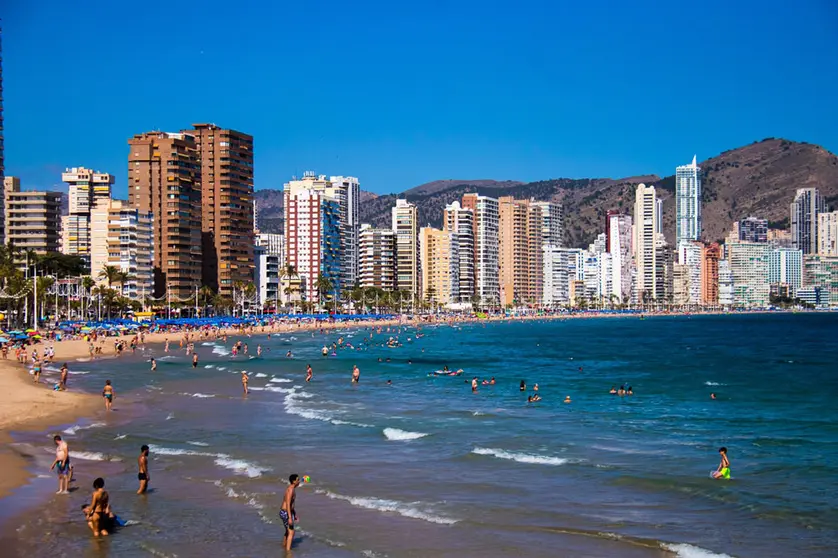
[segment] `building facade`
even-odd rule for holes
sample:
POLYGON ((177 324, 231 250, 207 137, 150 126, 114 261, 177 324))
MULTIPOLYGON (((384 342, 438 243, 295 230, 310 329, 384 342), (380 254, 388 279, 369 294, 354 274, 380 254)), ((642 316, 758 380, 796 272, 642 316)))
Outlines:
POLYGON ((33 251, 39 254, 59 251, 60 240, 62 192, 32 191, 20 191, 20 185, 18 181, 10 184, 11 189, 6 191, 6 242, 15 248, 24 251, 33 251))
POLYGON ((362 288, 377 288, 387 291, 396 291, 396 233, 391 229, 374 228, 368 224, 362 224, 360 228, 359 243, 359 269, 358 282, 362 288))
POLYGON ((447 232, 456 234, 459 270, 458 274, 459 290, 456 303, 471 303, 475 290, 475 274, 474 217, 473 211, 462 207, 457 200, 445 207, 443 229, 447 232))
POLYGON ((818 254, 829 256, 838 256, 838 210, 831 212, 825 212, 818 215, 818 254))
POLYGON ((280 298, 280 279, 281 263, 280 256, 270 252, 266 246, 254 245, 255 262, 255 284, 257 292, 259 305, 264 308, 267 307, 279 308, 283 302, 280 298))
POLYGON ((615 212, 611 214, 608 224, 607 251, 611 254, 612 260, 611 270, 612 274, 611 283, 612 287, 611 294, 617 297, 622 303, 629 303, 632 297, 632 281, 634 264, 632 254, 632 218, 627 215, 623 215, 615 212))
POLYGON ((461 206, 472 211, 474 216, 475 276, 475 296, 479 306, 495 306, 500 304, 499 259, 499 205, 497 199, 476 194, 464 194, 461 206))
POLYGON ((3 200, 2 215, 2 231, 0 231, 0 235, 5 239, 7 235, 6 226, 9 220, 8 213, 8 201, 9 194, 21 191, 19 177, 9 176, 5 176, 3 179, 3 191, 2 196, 3 200))
POLYGON ((738 307, 768 307, 770 290, 768 276, 770 246, 760 243, 746 243, 740 242, 730 244, 727 248, 729 262, 734 284, 734 305, 738 307))
POLYGON ((417 246, 418 240, 418 218, 416 206, 404 199, 398 199, 391 212, 392 229, 395 233, 396 243, 396 284, 398 291, 409 292, 411 297, 420 298, 422 293, 419 272, 419 258, 417 246))
POLYGON ((690 164, 676 167, 676 247, 683 241, 695 241, 700 239, 702 227, 701 216, 702 207, 701 203, 702 193, 700 169, 697 165, 695 156, 690 164))
POLYGON ((358 280, 359 264, 360 207, 360 185, 357 177, 331 176, 330 181, 339 193, 339 200, 341 207, 342 229, 342 252, 343 260, 342 264, 343 274, 342 282, 347 288, 355 285, 358 280))
POLYGON ((269 233, 260 233, 255 235, 254 243, 256 247, 264 248, 266 253, 278 256, 281 266, 286 260, 286 255, 284 238, 283 234, 269 233))
POLYGON ((705 245, 702 250, 701 271, 701 303, 708 306, 715 306, 720 303, 719 296, 719 264, 721 257, 721 246, 717 243, 712 243, 709 245, 705 245))
POLYGON ((719 305, 728 308, 734 306, 735 296, 735 286, 734 279, 729 260, 722 258, 719 262, 719 305))
POLYGON ((62 175, 62 181, 68 184, 68 214, 62 217, 61 238, 61 251, 65 254, 79 256, 84 260, 89 272, 93 275, 98 274, 101 270, 91 266, 91 213, 94 206, 100 202, 108 203, 111 197, 111 189, 114 182, 114 177, 108 173, 103 173, 82 167, 67 168, 62 175))
POLYGON ((814 291, 816 288, 820 293, 822 303, 821 306, 828 306, 832 308, 838 307, 838 256, 804 255, 804 268, 803 283, 804 287, 814 291))
POLYGON ((746 242, 768 242, 768 220, 754 217, 749 217, 738 222, 738 240, 746 242))
POLYGON ((423 290, 422 295, 424 300, 433 304, 444 306, 457 303, 459 299, 459 261, 457 234, 429 227, 422 227, 419 233, 420 266, 422 275, 421 285, 423 290))
POLYGON ((201 240, 202 282, 223 296, 232 296, 234 284, 245 284, 254 281, 253 230, 254 226, 253 191, 253 137, 234 130, 224 129, 213 124, 199 123, 181 133, 192 136, 200 167, 199 178, 201 209, 201 240))
POLYGON ((543 271, 540 259, 543 248, 540 241, 542 224, 540 210, 532 206, 528 200, 517 200, 512 197, 507 196, 499 198, 499 269, 501 305, 519 305, 537 302, 540 298, 536 284, 536 276, 541 278, 543 271))
POLYGON ((125 283, 117 286, 123 295, 134 300, 142 300, 152 296, 153 274, 153 215, 129 206, 126 201, 99 198, 90 211, 90 263, 93 279, 100 285, 107 285, 107 280, 98 274, 107 266, 112 266, 127 274, 129 278, 125 283))
POLYGON ((678 247, 678 262, 684 266, 684 272, 687 278, 687 287, 688 291, 686 304, 692 305, 696 306, 702 304, 702 294, 703 290, 702 279, 702 267, 704 247, 703 243, 692 241, 682 241, 678 247))
POLYGON ((195 287, 202 284, 201 168, 200 161, 193 136, 180 133, 148 132, 129 138, 128 181, 129 206, 142 212, 154 214, 154 241, 153 245, 154 267, 153 296, 158 297, 166 296, 184 299, 194 295, 195 287))
POLYGON ((803 188, 797 190, 796 196, 790 206, 790 216, 792 243, 792 248, 802 251, 804 255, 818 253, 818 216, 828 210, 824 199, 817 188, 803 188))
POLYGON ((637 188, 634 209, 634 237, 632 245, 634 252, 636 275, 635 293, 638 301, 643 301, 655 297, 657 279, 656 278, 657 261, 656 238, 660 227, 656 192, 653 186, 648 187, 640 183, 637 188))
POLYGON ((781 284, 788 285, 789 296, 793 298, 802 285, 803 269, 803 256, 802 251, 783 248, 771 249, 769 255, 768 280, 770 285, 781 284))

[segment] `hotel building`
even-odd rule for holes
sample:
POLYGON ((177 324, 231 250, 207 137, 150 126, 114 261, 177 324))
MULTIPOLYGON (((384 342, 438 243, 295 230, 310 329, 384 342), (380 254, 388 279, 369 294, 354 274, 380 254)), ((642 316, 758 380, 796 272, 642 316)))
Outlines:
POLYGON ((82 257, 91 275, 97 275, 102 269, 91 266, 91 213, 94 206, 101 201, 107 203, 110 199, 114 177, 108 173, 101 173, 82 167, 67 168, 62 175, 62 179, 68 186, 68 214, 62 217, 61 238, 61 251, 65 254, 82 257))
POLYGON ((420 228, 419 239, 420 265, 422 276, 422 298, 427 301, 436 304, 445 306, 459 302, 459 258, 457 234, 429 227, 420 228))
POLYGON ((107 280, 98 276, 105 266, 113 266, 130 275, 126 284, 119 285, 122 295, 137 300, 141 300, 152 295, 153 276, 153 215, 128 206, 127 201, 100 198, 90 210, 90 253, 91 277, 100 285, 107 284, 107 280))
POLYGON ((803 188, 797 190, 796 196, 790 206, 790 217, 792 241, 792 248, 802 251, 804 255, 818 253, 818 215, 827 211, 827 207, 824 199, 817 188, 803 188))
POLYGON ((701 235, 701 201, 702 193, 700 171, 695 156, 690 164, 676 167, 676 194, 676 247, 683 241, 697 241, 701 235))
POLYGON ((395 234, 396 246, 396 286, 399 291, 410 293, 411 298, 421 298, 419 270, 419 257, 417 249, 418 235, 418 218, 416 206, 404 199, 398 199, 391 212, 392 229, 395 234))
POLYGON ((445 207, 443 228, 447 232, 456 234, 459 270, 458 275, 459 290, 456 302, 465 303, 470 303, 475 291, 475 277, 474 214, 472 210, 461 207, 459 201, 455 201, 445 207))
POLYGON ((361 287, 368 288, 374 287, 387 291, 396 290, 396 233, 391 229, 374 228, 368 224, 362 224, 360 228, 359 243, 359 272, 358 281, 361 287))
POLYGON ((500 304, 499 263, 499 205, 497 199, 472 193, 464 195, 462 199, 463 208, 470 209, 474 215, 475 275, 475 294, 479 299, 478 306, 491 306, 500 304))

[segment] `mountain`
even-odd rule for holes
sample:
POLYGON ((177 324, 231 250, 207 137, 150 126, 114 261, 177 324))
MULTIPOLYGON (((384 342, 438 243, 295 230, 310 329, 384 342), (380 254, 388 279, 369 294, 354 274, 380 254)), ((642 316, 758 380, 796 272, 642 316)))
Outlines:
MULTIPOLYGON (((699 163, 703 176, 703 238, 708 241, 722 240, 734 221, 751 215, 768 219, 777 228, 788 228, 789 206, 798 187, 818 187, 832 209, 838 207, 838 157, 819 146, 781 139, 770 138, 728 151, 699 163)), ((362 222, 385 227, 390 225, 390 211, 399 196, 417 204, 420 225, 441 226, 444 206, 468 192, 476 192, 494 197, 505 195, 549 201, 560 201, 564 204, 566 245, 585 248, 604 228, 604 215, 611 208, 632 214, 636 184, 643 183, 655 185, 664 203, 664 231, 670 242, 674 241, 674 175, 661 178, 654 174, 619 179, 593 178, 576 179, 562 178, 525 183, 513 181, 475 180, 440 180, 412 188, 401 194, 376 195, 362 192, 360 214, 362 222)), ((264 229, 281 219, 281 204, 277 215, 274 190, 257 191, 260 227, 264 229)), ((688 163, 691 158, 687 153, 682 164, 688 163)))

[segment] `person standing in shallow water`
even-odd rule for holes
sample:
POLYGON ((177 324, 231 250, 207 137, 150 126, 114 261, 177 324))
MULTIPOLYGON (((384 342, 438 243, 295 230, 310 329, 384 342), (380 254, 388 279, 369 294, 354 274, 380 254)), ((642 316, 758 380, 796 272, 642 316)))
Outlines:
POLYGON ((115 393, 110 380, 106 380, 105 386, 104 386, 102 394, 105 401, 106 409, 107 411, 111 411, 114 397, 115 393))
POLYGON ((138 495, 146 493, 150 479, 150 475, 148 469, 148 464, 149 446, 144 444, 141 448, 141 452, 138 458, 138 474, 139 488, 137 492, 138 495))
POLYGON ((247 371, 242 371, 242 375, 241 380, 243 388, 243 391, 244 395, 248 395, 248 384, 249 378, 246 372, 247 371))
POLYGON ((360 371, 356 364, 353 366, 352 379, 352 383, 359 383, 360 377, 360 371))
POLYGON ((727 448, 722 446, 719 450, 720 458, 721 456, 720 463, 717 469, 713 474, 713 479, 730 479, 730 462, 727 456, 727 448))
POLYGON ((296 489, 300 483, 299 475, 293 473, 289 478, 289 485, 285 492, 282 505, 279 514, 283 522, 285 529, 283 544, 286 551, 290 551, 293 543, 294 531, 294 522, 298 520, 295 507, 296 489))

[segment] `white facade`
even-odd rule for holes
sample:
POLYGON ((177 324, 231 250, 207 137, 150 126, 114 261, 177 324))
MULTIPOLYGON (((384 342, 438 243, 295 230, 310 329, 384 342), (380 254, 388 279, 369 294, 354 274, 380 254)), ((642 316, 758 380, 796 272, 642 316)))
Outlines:
POLYGON ((701 184, 700 169, 697 165, 695 156, 690 164, 676 167, 676 247, 683 241, 695 241, 699 239, 701 234, 701 199, 702 193, 701 184))
POLYGON ((392 227, 396 237, 396 285, 398 290, 408 292, 414 298, 420 298, 421 290, 419 272, 418 235, 418 218, 416 206, 405 199, 396 199, 396 206, 391 209, 392 227))
POLYGON ((700 305, 702 301, 702 276, 701 271, 703 248, 703 243, 691 241, 682 241, 678 246, 678 264, 685 266, 683 271, 686 276, 687 286, 687 304, 694 305, 700 305))
POLYGON ((768 307, 770 290, 769 281, 769 256, 770 246, 762 243, 732 243, 727 246, 728 258, 734 282, 734 305, 741 307, 768 307))
POLYGON ((729 260, 722 259, 724 260, 719 260, 719 305, 725 307, 732 307, 734 303, 734 279, 729 260))
POLYGON ((612 215, 608 223, 610 234, 612 264, 611 293, 619 298, 623 302, 627 302, 631 299, 633 267, 632 248, 632 218, 627 215, 612 215))
POLYGON ((151 213, 144 213, 135 208, 128 207, 127 202, 119 200, 100 199, 92 209, 90 216, 90 252, 91 276, 100 286, 108 282, 98 276, 105 266, 113 266, 128 274, 130 279, 120 286, 123 296, 139 301, 153 294, 153 217, 151 213))
POLYGON ((783 283, 789 285, 792 298, 802 285, 803 275, 803 255, 802 251, 783 248, 774 249, 769 252, 769 258, 768 279, 770 284, 783 283))
POLYGON ((360 223, 359 211, 360 195, 360 185, 357 177, 331 176, 330 181, 340 192, 342 228, 342 257, 343 285, 350 288, 356 283, 359 271, 359 245, 360 223))
POLYGON ((445 207, 444 230, 456 234, 458 254, 458 263, 459 267, 458 276, 459 293, 455 302, 470 303, 475 290, 475 264, 474 229, 474 215, 472 210, 461 207, 459 201, 456 201, 445 207))
POLYGON ((395 276, 396 272, 396 251, 395 232, 390 229, 377 229, 368 224, 361 224, 359 240, 359 275, 358 280, 361 287, 371 287, 380 288, 386 291, 396 290, 395 276))
MULTIPOLYGON (((108 201, 111 197, 111 187, 114 182, 114 177, 110 174, 97 172, 81 167, 67 168, 62 175, 62 181, 68 184, 68 215, 62 216, 61 243, 61 253, 82 257, 86 263, 90 265, 91 253, 91 212, 96 204, 100 201, 108 201)), ((91 273, 95 275, 99 270, 91 268, 91 273)))
POLYGON ((563 222, 563 207, 561 203, 554 202, 534 201, 529 205, 539 208, 541 215, 541 224, 540 239, 541 247, 547 244, 560 247, 564 245, 563 222))
POLYGON ((255 235, 255 246, 263 248, 266 253, 277 256, 279 257, 280 265, 283 265, 286 259, 284 236, 282 234, 268 233, 262 233, 255 235))
POLYGON ((467 207, 472 203, 474 212, 475 224, 475 294, 480 297, 480 305, 500 304, 499 252, 499 200, 490 197, 472 194, 466 194, 463 198, 463 205, 467 207))
POLYGON ((277 254, 270 253, 266 247, 257 245, 254 250, 255 262, 255 275, 259 304, 264 307, 266 304, 273 305, 277 309, 283 302, 280 298, 280 283, 279 276, 281 263, 280 258, 277 254))
POLYGON ((828 211, 825 201, 817 188, 803 188, 797 190, 796 196, 790 206, 790 217, 792 241, 792 248, 802 251, 804 255, 818 253, 818 232, 819 214, 828 211))
POLYGON ((838 211, 820 213, 818 217, 818 254, 826 256, 838 256, 838 211))

